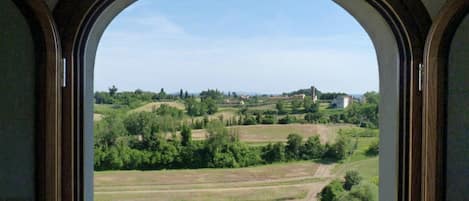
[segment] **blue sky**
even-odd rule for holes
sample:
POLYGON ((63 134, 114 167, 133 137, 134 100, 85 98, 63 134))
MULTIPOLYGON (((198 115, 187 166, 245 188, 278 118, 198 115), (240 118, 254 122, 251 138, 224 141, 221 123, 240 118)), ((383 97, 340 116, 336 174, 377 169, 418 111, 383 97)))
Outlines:
POLYGON ((374 48, 368 36, 361 26, 347 12, 330 0, 177 0, 139 0, 117 16, 106 30, 98 47, 95 70, 95 91, 107 90, 111 85, 115 85, 121 90, 132 90, 139 89, 157 91, 162 87, 168 92, 176 92, 180 89, 196 92, 209 88, 216 88, 225 91, 268 93, 280 93, 308 87, 314 85, 322 91, 339 91, 355 94, 378 89, 378 67, 374 48))

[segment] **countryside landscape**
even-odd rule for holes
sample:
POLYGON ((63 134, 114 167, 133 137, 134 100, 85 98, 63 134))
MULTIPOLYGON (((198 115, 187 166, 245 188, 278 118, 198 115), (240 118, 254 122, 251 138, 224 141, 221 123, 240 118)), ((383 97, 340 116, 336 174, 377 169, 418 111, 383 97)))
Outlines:
POLYGON ((107 91, 95 92, 94 118, 95 154, 94 194, 97 201, 121 200, 162 201, 229 201, 233 200, 268 201, 295 200, 347 201, 354 200, 378 200, 378 171, 379 147, 378 113, 379 93, 373 92, 357 95, 322 92, 313 86, 281 94, 253 94, 209 89, 196 93, 190 93, 183 89, 177 92, 168 93, 163 89, 155 93, 138 89, 134 91, 121 91, 114 85, 107 91))

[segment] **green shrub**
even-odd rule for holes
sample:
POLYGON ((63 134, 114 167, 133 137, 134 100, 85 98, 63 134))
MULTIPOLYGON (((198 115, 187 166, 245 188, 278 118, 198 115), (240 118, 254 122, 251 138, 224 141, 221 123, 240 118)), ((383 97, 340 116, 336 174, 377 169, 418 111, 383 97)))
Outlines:
POLYGON ((344 191, 342 183, 338 180, 335 180, 333 181, 322 189, 322 190, 319 194, 320 201, 336 201, 336 199, 338 199, 344 191))

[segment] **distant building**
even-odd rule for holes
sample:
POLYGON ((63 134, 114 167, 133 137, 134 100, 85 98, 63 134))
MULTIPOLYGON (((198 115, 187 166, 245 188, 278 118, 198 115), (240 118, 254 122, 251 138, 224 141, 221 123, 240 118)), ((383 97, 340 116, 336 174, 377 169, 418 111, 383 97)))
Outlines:
POLYGON ((299 94, 291 96, 291 98, 296 99, 303 99, 307 96, 304 94, 299 94))
POLYGON ((316 103, 318 99, 317 92, 316 88, 313 86, 311 88, 311 95, 313 103, 316 103))
POLYGON ((351 96, 345 95, 341 95, 337 97, 332 101, 332 107, 337 108, 345 109, 346 108, 353 103, 353 97, 351 96))
POLYGON ((250 98, 250 96, 245 95, 247 96, 245 96, 244 95, 240 96, 240 99, 243 100, 249 100, 250 98))

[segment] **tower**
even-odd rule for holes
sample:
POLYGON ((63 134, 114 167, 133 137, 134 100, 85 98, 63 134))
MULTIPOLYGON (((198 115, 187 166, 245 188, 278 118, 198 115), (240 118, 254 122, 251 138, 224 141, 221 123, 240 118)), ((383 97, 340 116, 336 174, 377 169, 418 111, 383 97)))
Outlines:
POLYGON ((316 88, 313 86, 311 86, 311 96, 314 104, 315 103, 316 103, 318 99, 316 92, 316 88))

